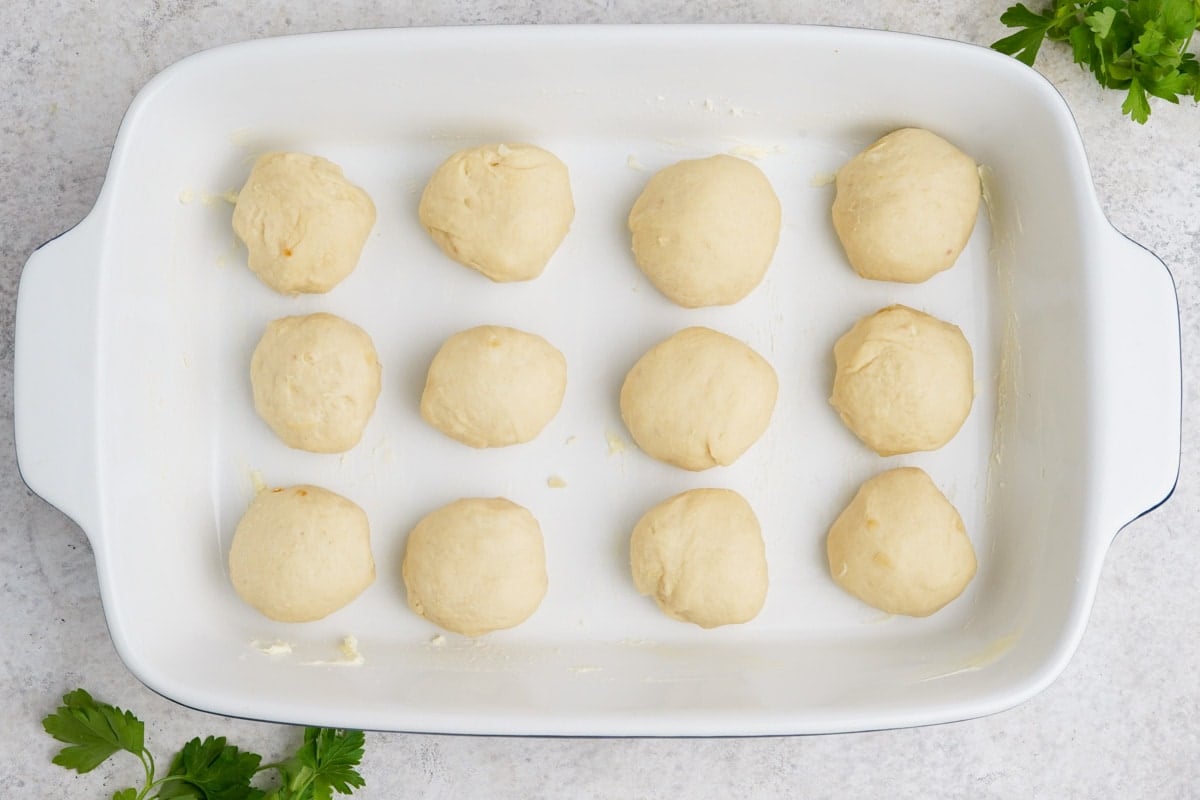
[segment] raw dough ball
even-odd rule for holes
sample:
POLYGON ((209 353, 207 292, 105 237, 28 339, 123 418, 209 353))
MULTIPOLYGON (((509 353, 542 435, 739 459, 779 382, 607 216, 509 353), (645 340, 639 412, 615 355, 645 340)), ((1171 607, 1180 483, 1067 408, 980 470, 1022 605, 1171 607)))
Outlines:
POLYGON ((370 546, 368 519, 361 508, 346 498, 316 486, 304 485, 260 491, 236 528, 229 556, 230 579, 241 598, 273 621, 302 622, 318 620, 349 604, 375 580, 375 568, 370 546))
POLYGON ((308 315, 281 318, 270 323, 253 353, 250 371, 255 407, 259 415, 289 447, 320 453, 344 452, 357 444, 374 410, 381 386, 381 368, 371 339, 361 328, 339 317, 324 312, 308 315))
POLYGON ((778 243, 781 224, 780 202, 763 172, 750 162, 722 154, 705 159, 681 161, 654 174, 634 205, 628 219, 635 261, 658 290, 674 302, 688 308, 736 303, 752 291, 763 279, 778 243))
POLYGON ((976 556, 959 514, 924 471, 908 467, 888 471, 867 480, 831 527, 827 541, 827 555, 832 577, 842 588, 872 606, 888 613, 928 617, 961 594, 976 572, 976 556))
POLYGON ((474 637, 520 624, 536 611, 548 587, 542 531, 530 511, 504 498, 462 498, 433 512, 421 519, 408 538, 401 568, 409 606, 417 614, 450 631, 474 637))
POLYGON ((476 448, 499 447, 533 440, 558 412, 566 390, 567 366, 563 354, 541 337, 508 327, 481 326, 452 335, 435 355, 428 372, 420 407, 423 418, 438 430, 455 439, 476 448))
POLYGON ((682 493, 655 506, 640 519, 632 534, 630 545, 632 575, 639 593, 654 597, 660 608, 672 618, 708 628, 750 621, 758 614, 764 603, 768 585, 767 565, 760 524, 748 502, 737 492, 723 489, 699 489, 682 493))
POLYGON ((919 283, 952 266, 967 243, 976 220, 982 189, 975 161, 948 142, 925 129, 907 128, 888 134, 846 163, 836 174, 837 191, 832 210, 834 226, 852 266, 863 278, 911 283, 919 283))
POLYGON ((419 221, 446 255, 498 282, 530 280, 539 276, 567 233, 575 213, 567 167, 550 152, 529 144, 492 144, 459 151, 438 167, 424 190, 419 207, 419 221))
POLYGON ((955 436, 970 412, 974 395, 973 358, 971 348, 958 327, 902 305, 893 305, 860 320, 835 343, 836 372, 830 400, 847 426, 869 447, 884 456, 941 448, 955 436))
POLYGON ((267 285, 285 294, 328 292, 353 271, 376 218, 375 206, 367 193, 347 180, 339 166, 320 157, 297 153, 271 153, 258 158, 244 187, 239 192, 232 220, 235 233, 248 247, 250 268, 267 285))
POLYGON ((627 374, 620 395, 621 416, 638 446, 654 458, 692 471, 734 463, 765 432, 772 415, 778 391, 777 375, 771 365, 747 345, 729 336, 704 327, 692 327, 680 331, 647 352, 627 374))

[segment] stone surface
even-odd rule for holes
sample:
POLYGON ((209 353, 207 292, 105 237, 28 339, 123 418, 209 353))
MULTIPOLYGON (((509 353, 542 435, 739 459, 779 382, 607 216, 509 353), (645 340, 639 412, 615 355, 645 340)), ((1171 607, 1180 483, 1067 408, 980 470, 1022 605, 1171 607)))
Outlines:
MULTIPOLYGON (((222 734, 271 758, 296 741, 297 729, 219 718, 175 705, 144 688, 122 665, 105 629, 94 562, 86 538, 76 526, 25 488, 14 464, 12 418, 13 318, 19 274, 32 249, 80 221, 97 197, 121 114, 144 81, 187 54, 219 44, 287 33, 363 27, 497 23, 638 22, 772 22, 819 23, 902 30, 987 44, 1005 33, 996 20, 1009 0, 930 0, 885 4, 862 0, 727 1, 535 0, 385 3, 378 0, 303 0, 286 4, 257 0, 133 0, 127 3, 8 0, 0 5, 0 415, 0 692, 0 785, 6 798, 107 797, 139 771, 129 759, 80 777, 49 764, 56 745, 40 731, 39 720, 66 690, 77 685, 138 712, 148 722, 147 734, 163 755, 195 734, 222 734)), ((1083 644, 1061 677, 1044 692, 1013 710, 978 720, 925 728, 844 735, 750 739, 533 739, 370 734, 364 798, 701 797, 1129 797, 1188 798, 1200 791, 1200 637, 1196 636, 1200 591, 1200 546, 1194 525, 1200 511, 1200 426, 1185 418, 1181 480, 1172 501, 1127 528, 1111 545, 1083 644)), ((1063 94, 1079 122, 1103 210, 1118 228, 1165 259, 1178 284, 1182 315, 1185 409, 1197 402, 1200 286, 1200 108, 1157 103, 1150 125, 1139 127, 1119 115, 1120 95, 1104 91, 1057 46, 1045 51, 1038 66, 1063 94)))

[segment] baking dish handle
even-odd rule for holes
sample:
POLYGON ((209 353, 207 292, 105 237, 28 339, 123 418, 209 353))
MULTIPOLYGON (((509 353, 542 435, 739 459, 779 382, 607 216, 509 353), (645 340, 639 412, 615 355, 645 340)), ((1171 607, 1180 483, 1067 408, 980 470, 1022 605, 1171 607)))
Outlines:
POLYGON ((1095 275, 1100 299, 1090 326, 1095 345, 1091 352, 1102 355, 1094 365, 1092 392, 1099 451, 1091 463, 1100 471, 1098 487, 1105 536, 1114 535, 1120 528, 1165 501, 1173 491, 1178 478, 1181 450, 1182 370, 1179 306, 1174 282, 1164 263, 1152 253, 1115 230, 1105 240, 1095 275))
POLYGON ((32 490, 73 519, 89 536, 98 520, 97 441, 96 395, 100 227, 95 211, 73 229, 40 247, 28 258, 20 279, 16 309, 14 363, 14 432, 18 465, 22 478, 32 490))

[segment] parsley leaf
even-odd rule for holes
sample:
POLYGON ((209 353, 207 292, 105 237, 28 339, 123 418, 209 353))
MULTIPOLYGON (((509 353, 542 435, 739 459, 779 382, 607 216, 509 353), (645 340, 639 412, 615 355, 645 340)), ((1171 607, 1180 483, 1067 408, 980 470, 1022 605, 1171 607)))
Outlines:
POLYGON ((363 757, 365 737, 361 731, 348 731, 308 728, 305 734, 305 745, 298 756, 312 759, 310 766, 316 771, 314 797, 318 800, 329 800, 332 796, 332 790, 344 795, 350 795, 354 789, 364 785, 363 779, 356 769, 363 757))
POLYGON ((1175 74, 1145 86, 1145 90, 1150 94, 1173 103, 1178 103, 1178 95, 1186 93, 1190 84, 1188 75, 1175 74))
POLYGON ((1126 99, 1122 105, 1122 111, 1131 117, 1134 121, 1144 124, 1147 120, 1151 112, 1146 92, 1138 79, 1134 78, 1131 82, 1126 99))
POLYGON ((366 783, 356 768, 363 758, 365 737, 361 731, 353 731, 308 727, 305 731, 303 744, 292 758, 278 766, 283 782, 279 788, 267 796, 267 800, 331 800, 334 792, 347 795, 366 783))
POLYGON ((1097 37, 1103 39, 1110 36, 1116 17, 1116 9, 1110 6, 1101 9, 1096 13, 1085 18, 1084 21, 1097 37))
POLYGON ((1133 51, 1139 55, 1151 58, 1159 56, 1162 52, 1167 39, 1165 35, 1154 22, 1150 22, 1132 47, 1133 51))
POLYGON ((227 745, 225 737, 208 737, 204 739, 194 738, 187 743, 173 761, 169 773, 163 780, 158 795, 163 800, 171 798, 195 798, 199 800, 256 800, 264 794, 250 784, 261 761, 261 756, 240 750, 235 746, 227 745))
POLYGON ((1032 67, 1049 28, 1054 22, 1054 17, 1035 13, 1019 2, 1007 10, 1001 17, 1001 22, 1009 27, 1025 29, 993 43, 992 47, 1001 52, 1014 57, 1032 67))
POLYGON ((1040 14, 1019 3, 1007 9, 999 20, 1006 26, 1020 30, 993 43, 992 47, 1032 66, 1045 39, 1070 43, 1074 62, 1090 71, 1102 87, 1127 92, 1121 109, 1135 121, 1144 124, 1151 114, 1150 95, 1175 103, 1183 96, 1200 100, 1200 65, 1189 48, 1194 34, 1200 26, 1200 0, 1053 0, 1040 14))
POLYGON ((1159 18, 1165 34, 1172 39, 1184 39, 1189 40, 1200 26, 1200 7, 1190 0, 1164 0, 1159 18))
POLYGON ((141 758, 145 756, 143 723, 131 713, 107 704, 97 703, 85 690, 77 689, 63 696, 63 705, 54 713, 41 720, 45 731, 57 740, 67 744, 52 760, 54 764, 83 773, 91 771, 117 752, 124 750, 141 758))

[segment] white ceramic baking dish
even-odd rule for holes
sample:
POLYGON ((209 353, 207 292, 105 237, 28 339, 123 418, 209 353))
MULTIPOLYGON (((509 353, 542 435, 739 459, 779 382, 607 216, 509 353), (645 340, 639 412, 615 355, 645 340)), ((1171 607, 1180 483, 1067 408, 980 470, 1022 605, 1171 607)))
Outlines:
POLYGON ((272 720, 381 729, 514 734, 768 734, 842 731, 940 722, 1000 711, 1040 691, 1062 670, 1080 638, 1108 543, 1121 527, 1168 496, 1178 473, 1181 389, 1178 314, 1172 281, 1161 261, 1111 228, 1098 207, 1078 133, 1061 97, 1031 69, 980 47, 906 35, 825 28, 717 26, 375 30, 259 41, 205 52, 171 67, 145 86, 124 119, 100 200, 78 227, 34 253, 21 279, 16 336, 16 430, 20 467, 28 485, 79 523, 93 544, 110 633, 127 666, 152 689, 197 709, 272 720), (781 244, 765 284, 737 307, 691 311, 672 306, 651 288, 629 259, 624 216, 652 169, 713 151, 755 159, 776 186, 786 214, 781 244), (861 281, 846 266, 828 222, 832 174, 847 157, 884 132, 904 125, 931 127, 984 164, 988 207, 957 267, 918 287, 861 281), (615 402, 622 374, 649 344, 688 324, 708 324, 749 341, 776 365, 783 388, 768 436, 732 467, 693 475, 656 463, 628 445, 615 402), (978 398, 964 431, 942 451, 883 460, 864 450, 827 406, 833 341, 861 315, 898 301, 959 323, 976 349, 978 398), (459 146, 497 140, 530 140, 553 150, 570 166, 578 210, 575 226, 544 276, 531 284, 495 285, 442 257, 414 220, 419 190, 436 164, 459 146), (924 466, 962 511, 979 556, 980 571, 962 598, 928 619, 885 618, 834 587, 823 562, 823 533, 863 478, 900 463, 924 466), (506 495, 535 511, 546 534, 551 590, 527 624, 474 641, 445 635, 407 610, 397 569, 406 531, 426 511, 461 495, 506 495), (269 623, 236 598, 223 567, 231 532, 259 478, 270 485, 316 482, 354 498, 370 515, 380 578, 357 602, 318 624, 269 623), (338 161, 376 199, 380 220, 355 274, 327 296, 282 298, 255 281, 231 232, 227 193, 241 185, 255 154, 280 148, 316 152, 338 161), (628 531, 642 511, 671 493, 696 485, 739 488, 763 518, 772 581, 766 607, 752 624, 708 631, 668 620, 634 590, 626 568, 628 531), (385 394, 360 446, 342 458, 287 451, 253 414, 246 373, 250 350, 269 319, 317 309, 343 314, 372 333, 384 363, 385 394), (429 430, 415 413, 424 371, 439 342, 453 331, 484 322, 516 325, 545 335, 567 354, 571 381, 562 413, 535 443, 501 451, 475 452, 429 430))

